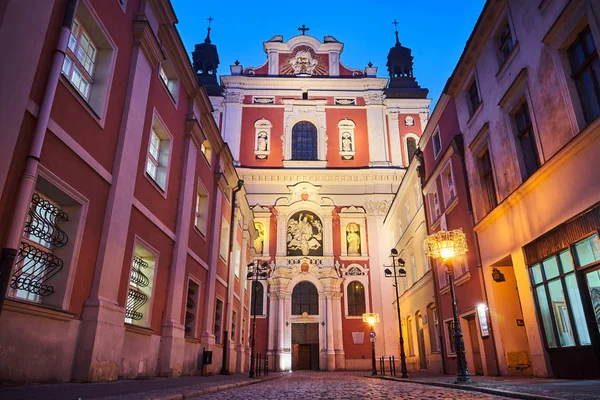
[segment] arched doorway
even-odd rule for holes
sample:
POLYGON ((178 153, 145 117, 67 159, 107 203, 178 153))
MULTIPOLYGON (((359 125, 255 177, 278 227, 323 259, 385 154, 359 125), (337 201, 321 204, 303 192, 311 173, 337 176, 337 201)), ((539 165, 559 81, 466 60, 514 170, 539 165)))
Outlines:
POLYGON ((292 323, 292 370, 319 370, 319 324, 312 322, 299 322, 303 319, 307 319, 311 315, 319 315, 319 297, 317 289, 311 282, 306 281, 302 281, 295 286, 292 293, 291 313, 295 316, 300 316, 300 321, 292 323))

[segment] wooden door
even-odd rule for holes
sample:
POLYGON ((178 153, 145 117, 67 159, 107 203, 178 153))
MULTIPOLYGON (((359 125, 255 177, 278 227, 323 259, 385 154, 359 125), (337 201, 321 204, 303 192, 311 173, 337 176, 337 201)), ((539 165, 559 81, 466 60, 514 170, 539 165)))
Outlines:
POLYGON ((474 317, 467 320, 468 324, 471 342, 471 346, 473 355, 475 374, 478 375, 483 375, 484 372, 482 362, 481 355, 478 338, 478 334, 476 321, 474 317))
POLYGON ((311 344, 300 344, 298 351, 298 361, 297 370, 311 370, 311 344))

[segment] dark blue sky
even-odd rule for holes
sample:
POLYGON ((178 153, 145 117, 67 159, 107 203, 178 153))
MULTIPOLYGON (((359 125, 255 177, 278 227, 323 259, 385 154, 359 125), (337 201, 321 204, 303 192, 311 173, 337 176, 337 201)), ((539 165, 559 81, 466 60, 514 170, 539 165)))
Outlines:
POLYGON ((429 89, 429 96, 435 103, 454 68, 486 0, 464 0, 458 1, 440 0, 386 1, 381 0, 333 2, 319 1, 293 1, 285 3, 264 2, 172 0, 179 21, 178 28, 189 55, 195 44, 205 40, 208 16, 213 16, 211 39, 217 46, 221 63, 218 70, 218 74, 229 75, 229 67, 237 58, 244 67, 257 67, 267 60, 261 44, 276 34, 283 35, 285 41, 301 32, 296 29, 303 24, 311 29, 307 33, 322 41, 325 35, 331 35, 344 44, 344 50, 341 56, 342 63, 351 68, 364 68, 370 60, 378 68, 378 76, 387 78, 386 59, 389 49, 395 43, 393 20, 397 18, 400 41, 403 45, 411 48, 415 59, 415 75, 420 85, 429 89))

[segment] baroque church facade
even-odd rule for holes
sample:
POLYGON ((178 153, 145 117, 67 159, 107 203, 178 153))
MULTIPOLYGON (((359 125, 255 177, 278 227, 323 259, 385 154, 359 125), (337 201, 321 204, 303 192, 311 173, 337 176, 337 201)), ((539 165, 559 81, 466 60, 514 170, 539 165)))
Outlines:
POLYGON ((325 36, 323 41, 304 33, 286 40, 278 34, 262 44, 268 59, 262 66, 245 68, 238 62, 230 66, 230 74, 217 77, 219 59, 216 46, 210 42, 210 29, 205 41, 195 46, 193 65, 199 81, 206 88, 214 109, 213 115, 231 152, 239 177, 243 180, 258 236, 254 244, 256 262, 269 264, 268 279, 251 283, 249 290, 256 298, 253 305, 256 316, 256 352, 265 355, 271 369, 282 371, 301 369, 337 370, 369 369, 371 349, 368 327, 362 320, 362 313, 380 313, 381 322, 375 325, 377 355, 399 355, 398 328, 392 282, 384 279, 384 265, 390 264, 389 252, 396 244, 384 228, 384 219, 428 120, 430 99, 414 78, 411 50, 401 45, 396 31, 396 42, 389 52, 387 67, 389 78, 376 77, 377 68, 370 63, 363 69, 348 68, 340 61, 344 45, 332 36, 325 36))

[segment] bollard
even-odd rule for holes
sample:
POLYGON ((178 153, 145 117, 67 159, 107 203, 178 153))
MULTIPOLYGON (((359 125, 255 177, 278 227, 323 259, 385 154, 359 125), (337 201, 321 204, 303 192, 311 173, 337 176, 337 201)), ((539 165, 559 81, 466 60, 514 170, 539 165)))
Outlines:
MULTIPOLYGON (((393 372, 393 376, 396 376, 395 358, 395 357, 396 356, 392 356, 392 364, 393 372)), ((392 372, 391 373, 392 375, 392 372)))
POLYGON ((393 371, 392 358, 390 355, 388 358, 389 364, 390 376, 394 375, 393 374, 393 371))
POLYGON ((381 368, 381 375, 384 376, 385 376, 385 358, 383 355, 380 360, 381 368))
POLYGON ((268 364, 268 359, 269 358, 265 357, 264 364, 264 375, 267 376, 268 376, 269 369, 268 364))

